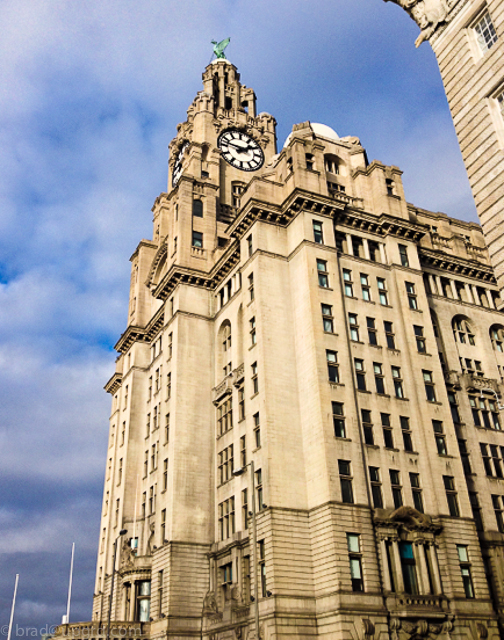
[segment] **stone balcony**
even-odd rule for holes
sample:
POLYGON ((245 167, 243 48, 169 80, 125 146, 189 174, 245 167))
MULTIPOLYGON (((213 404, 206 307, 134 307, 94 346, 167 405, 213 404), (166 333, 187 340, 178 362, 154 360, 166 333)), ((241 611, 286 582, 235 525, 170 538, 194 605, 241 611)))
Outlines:
POLYGON ((213 390, 213 403, 216 404, 220 401, 221 398, 228 394, 232 393, 233 386, 238 386, 244 377, 244 364, 241 364, 223 379, 213 390))

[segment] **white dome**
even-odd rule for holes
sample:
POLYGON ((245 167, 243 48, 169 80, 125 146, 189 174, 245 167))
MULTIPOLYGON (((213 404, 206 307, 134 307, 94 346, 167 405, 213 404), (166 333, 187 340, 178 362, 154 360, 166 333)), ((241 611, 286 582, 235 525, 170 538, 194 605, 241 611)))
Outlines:
MULTIPOLYGON (((321 137, 332 140, 339 140, 338 134, 330 127, 326 125, 319 123, 309 123, 312 130, 316 137, 321 137)), ((292 131, 288 136, 283 146, 284 149, 289 143, 292 137, 292 131)))
POLYGON ((334 140, 338 140, 339 138, 338 134, 330 127, 326 125, 318 123, 311 123, 311 127, 316 136, 330 139, 334 140))

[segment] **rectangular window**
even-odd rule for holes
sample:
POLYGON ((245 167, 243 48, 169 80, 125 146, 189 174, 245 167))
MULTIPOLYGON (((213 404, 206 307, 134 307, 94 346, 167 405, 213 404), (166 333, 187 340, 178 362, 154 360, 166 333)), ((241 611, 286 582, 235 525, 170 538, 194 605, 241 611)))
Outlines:
POLYGON ((167 398, 165 399, 169 400, 171 397, 171 373, 168 373, 167 376, 167 398))
POLYGON ((251 365, 251 377, 253 390, 253 394, 257 394, 259 392, 258 379, 258 369, 257 362, 256 362, 251 365))
POLYGON ((164 544, 166 540, 166 509, 161 510, 161 544, 164 544))
POLYGON ((338 466, 340 481, 342 500, 343 503, 353 504, 354 503, 352 482, 351 465, 350 461, 342 460, 338 460, 338 466))
POLYGON ((329 287, 329 283, 327 267, 327 263, 325 260, 317 259, 316 262, 317 265, 318 281, 320 287, 327 288, 329 287))
POLYGON ((365 409, 361 409, 361 415, 362 423, 364 434, 364 440, 366 444, 370 445, 374 445, 374 441, 373 426, 371 416, 371 411, 365 409))
POLYGON ((261 595, 263 598, 267 597, 266 569, 266 565, 265 546, 264 540, 258 541, 259 551, 259 561, 258 561, 260 577, 261 589, 261 595))
POLYGON ((502 496, 498 495, 491 495, 492 501, 493 506, 499 532, 504 533, 504 519, 503 500, 502 496))
POLYGON ((420 513, 424 513, 424 508, 423 504, 422 491, 420 484, 419 475, 418 473, 410 473, 410 482, 412 493, 413 499, 413 503, 415 507, 420 513))
POLYGON ((366 383, 365 374, 364 361, 361 359, 354 359, 354 364, 356 376, 357 386, 358 390, 362 391, 366 391, 366 383))
POLYGON ((348 317, 350 328, 350 339, 353 341, 359 342, 359 331, 358 318, 357 314, 349 313, 348 317))
MULTIPOLYGON (((253 239, 251 234, 247 238, 247 245, 248 257, 252 256, 253 250, 253 239)), ((240 192, 236 195, 240 196, 243 189, 243 187, 242 187, 240 192)), ((239 206, 239 201, 238 199, 238 205, 236 206, 239 206)))
POLYGON ((400 480, 400 472, 396 470, 389 470, 392 493, 395 509, 399 508, 403 505, 402 486, 400 480))
POLYGON ((416 340, 417 350, 420 353, 426 353, 426 346, 424 334, 424 327, 414 325, 413 327, 416 340))
MULTIPOLYGON (((240 467, 243 468, 245 467, 247 463, 246 446, 246 437, 244 434, 240 439, 240 467)), ((231 474, 233 471, 233 469, 231 469, 231 474)))
POLYGON ((226 482, 232 478, 232 474, 234 467, 233 448, 232 444, 221 451, 218 455, 218 473, 219 483, 222 484, 226 482))
POLYGON ((382 364, 378 363, 373 363, 373 368, 375 380, 376 393, 380 394, 385 394, 385 389, 383 371, 382 364))
POLYGON ((345 269, 343 269, 344 292, 346 297, 353 297, 353 289, 352 274, 351 270, 345 269))
POLYGON ((361 285, 362 297, 364 301, 371 301, 370 287, 369 280, 369 276, 365 274, 360 274, 360 281, 361 285))
POLYGON ((495 473, 498 478, 503 478, 502 463, 497 445, 490 444, 490 450, 495 473))
POLYGON ((192 235, 192 246, 198 248, 203 248, 203 233, 199 232, 193 230, 192 235))
POLYGON ((225 540, 235 533, 235 500, 234 496, 219 504, 218 509, 218 516, 220 540, 225 540))
POLYGON ((462 439, 458 439, 459 450, 460 452, 463 467, 465 475, 472 475, 469 452, 467 448, 467 441, 462 439))
POLYGON ((412 442, 410 425, 410 421, 409 417, 400 416, 400 424, 402 432, 403 438, 404 450, 407 452, 411 452, 414 450, 413 447, 412 442))
POLYGON ((413 546, 411 542, 399 541, 399 547, 400 555, 404 586, 405 591, 407 594, 416 595, 418 594, 418 586, 416 566, 413 549, 413 546))
POLYGON ((494 45, 498 38, 492 21, 489 12, 485 10, 485 12, 474 25, 474 30, 478 44, 482 53, 485 53, 494 45))
POLYGON ((263 493, 262 474, 262 470, 260 469, 255 473, 256 479, 255 483, 256 487, 257 501, 258 509, 260 511, 264 508, 263 493))
POLYGON ((378 344, 377 341, 376 322, 374 318, 369 318, 369 316, 366 320, 368 335, 369 344, 372 345, 376 346, 378 344))
POLYGON ((219 436, 228 431, 233 427, 232 397, 230 396, 220 404, 217 408, 217 435, 219 436))
POLYGON ((484 529, 482 516, 481 511, 481 505, 480 507, 478 496, 476 492, 469 492, 469 497, 472 511, 477 531, 483 531, 484 529))
POLYGON ((326 350, 326 358, 328 371, 328 375, 329 381, 335 383, 339 383, 339 373, 337 357, 337 352, 329 350, 326 350))
POLYGON ((430 402, 435 402, 436 400, 435 390, 435 386, 433 382, 432 373, 431 371, 422 370, 423 377, 426 394, 427 400, 430 402))
POLYGON ((323 323, 324 332, 330 333, 334 333, 334 325, 332 311, 332 305, 322 304, 321 307, 323 323))
POLYGON ((261 446, 261 437, 260 426, 259 413, 255 413, 253 417, 254 423, 254 433, 255 447, 258 448, 261 446))
POLYGON ((168 413, 165 418, 165 444, 169 442, 170 419, 170 414, 168 413))
POLYGON ((385 447, 390 449, 394 448, 393 433, 391 424, 390 419, 390 414, 380 413, 381 419, 385 447))
POLYGON ((480 447, 484 466, 486 475, 492 477, 494 476, 494 474, 491 463, 491 459, 488 450, 488 445, 480 442, 480 447))
POLYGON ((451 391, 448 391, 448 398, 450 406, 451 413, 454 423, 459 424, 461 421, 457 403, 456 394, 451 391))
POLYGON ((344 438, 346 437, 345 426, 344 406, 343 403, 337 402, 332 402, 333 425, 335 437, 344 438))
POLYGON ((250 301, 253 301, 255 296, 254 291, 254 275, 252 272, 248 277, 249 286, 248 287, 249 293, 249 297, 250 301))
POLYGON ((393 328, 393 323, 388 321, 384 321, 384 328, 386 337, 387 347, 390 349, 396 349, 395 342, 395 336, 393 328))
POLYGON ((433 429, 437 448, 438 454, 443 456, 447 455, 446 436, 444 433, 443 425, 442 421, 436 420, 432 420, 433 429))
POLYGON ((392 378, 394 382, 394 390, 396 398, 404 398, 404 393, 403 382, 401 374, 401 367, 392 367, 392 378))
POLYGON ((243 420, 245 417, 245 392, 243 384, 238 390, 239 415, 239 421, 243 420))
POLYGON ((388 306, 388 294, 385 279, 381 278, 377 278, 377 284, 380 304, 384 306, 388 306))
POLYGON ((468 556, 468 545, 457 545, 457 552, 459 560, 464 590, 466 598, 471 599, 475 597, 474 593, 474 589, 472 581, 471 571, 471 567, 468 556))
POLYGON ((242 493, 242 524, 244 530, 248 529, 248 490, 243 488, 242 493))
POLYGON ((398 246, 399 248, 399 252, 401 264, 402 266, 409 267, 409 262, 407 250, 407 246, 399 244, 398 246))
POLYGON ((313 224, 314 242, 318 244, 323 244, 323 223, 319 222, 320 221, 313 220, 313 224))
POLYGON ((249 322, 250 324, 250 330, 251 346, 255 345, 257 341, 256 328, 256 321, 254 316, 253 318, 251 318, 249 322))
POLYGON ((371 491, 373 500, 373 504, 374 508, 383 508, 383 503, 381 483, 379 469, 378 467, 369 467, 369 472, 371 487, 371 491))
POLYGON ((450 515, 453 517, 459 517, 460 515, 457 492, 456 493, 455 487, 454 478, 450 476, 443 476, 443 480, 445 488, 446 494, 450 515))
POLYGON ((347 533, 347 546, 349 554, 350 570, 352 589, 355 592, 360 592, 364 591, 364 586, 363 582, 362 569, 360 543, 360 536, 356 534, 347 533))
POLYGON ((409 308, 414 310, 418 309, 417 297, 414 283, 406 282, 405 284, 408 300, 409 308))
POLYGON ((233 573, 232 569, 233 567, 233 563, 231 562, 220 567, 220 570, 222 578, 222 584, 225 585, 231 585, 233 582, 233 573))
POLYGON ((166 491, 168 487, 168 459, 165 459, 163 463, 163 491, 166 491))

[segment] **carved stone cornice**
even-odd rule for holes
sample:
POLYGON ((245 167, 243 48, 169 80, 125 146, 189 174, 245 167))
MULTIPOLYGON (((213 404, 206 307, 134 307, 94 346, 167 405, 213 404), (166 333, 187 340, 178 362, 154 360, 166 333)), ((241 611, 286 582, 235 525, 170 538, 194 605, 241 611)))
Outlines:
POLYGON ((146 327, 141 327, 132 325, 128 327, 114 347, 116 351, 120 352, 124 354, 129 350, 133 343, 138 342, 151 343, 161 329, 164 323, 164 311, 161 307, 146 327))
POLYGON ((105 391, 113 395, 118 391, 121 386, 123 376, 119 373, 115 372, 112 376, 107 382, 104 387, 105 391))
POLYGON ((419 255, 422 266, 426 266, 441 270, 446 273, 447 272, 456 273, 463 276, 473 278, 496 286, 496 281, 491 267, 483 263, 456 257, 451 253, 423 248, 419 248, 419 255))

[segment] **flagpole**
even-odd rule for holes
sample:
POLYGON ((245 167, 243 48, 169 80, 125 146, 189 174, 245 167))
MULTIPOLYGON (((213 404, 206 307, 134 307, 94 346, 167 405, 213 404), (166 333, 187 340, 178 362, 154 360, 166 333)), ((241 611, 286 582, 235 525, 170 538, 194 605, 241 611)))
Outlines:
POLYGON ((72 545, 70 572, 68 592, 67 606, 66 619, 66 624, 69 624, 70 609, 71 599, 72 586, 73 572, 74 556, 75 546, 75 542, 73 542, 72 545))
POLYGON ((11 634, 13 621, 15 605, 17 590, 19 578, 19 574, 16 574, 15 584, 14 591, 13 600, 12 604, 10 620, 9 624, 7 640, 11 640, 11 634))

